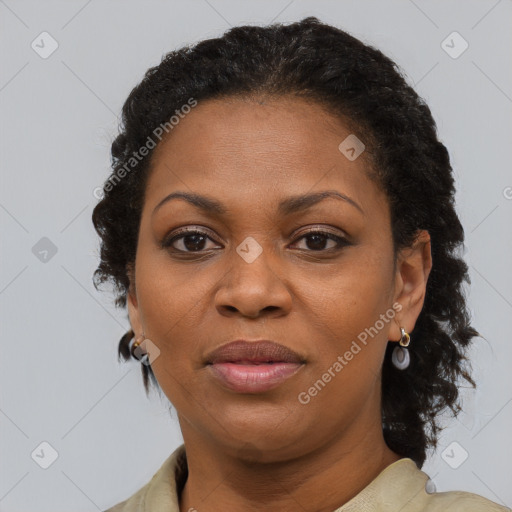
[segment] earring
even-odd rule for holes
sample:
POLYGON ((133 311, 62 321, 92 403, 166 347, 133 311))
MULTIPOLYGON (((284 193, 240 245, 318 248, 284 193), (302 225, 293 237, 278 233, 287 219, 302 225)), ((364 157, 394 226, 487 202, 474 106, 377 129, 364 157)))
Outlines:
POLYGON ((140 345, 145 341, 145 336, 143 332, 131 345, 130 350, 132 356, 137 359, 143 364, 147 365, 149 360, 148 353, 143 351, 143 349, 140 345))
POLYGON ((410 362, 410 355, 408 349, 406 348, 410 342, 410 337, 408 333, 406 333, 404 329, 400 327, 401 334, 401 338, 399 341, 400 346, 396 346, 392 354, 392 363, 397 369, 404 370, 409 366, 410 362))

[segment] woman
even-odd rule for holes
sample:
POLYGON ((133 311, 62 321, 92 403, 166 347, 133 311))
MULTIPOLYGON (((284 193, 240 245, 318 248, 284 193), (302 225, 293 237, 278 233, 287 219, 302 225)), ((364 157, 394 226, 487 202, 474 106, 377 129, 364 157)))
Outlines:
POLYGON ((119 355, 140 359, 146 393, 149 380, 163 391, 177 410, 184 443, 170 456, 146 486, 107 512, 264 511, 502 511, 507 509, 473 493, 459 492, 437 493, 422 468, 428 448, 435 448, 439 427, 435 418, 444 410, 459 411, 457 383, 462 378, 474 386, 465 352, 478 332, 471 326, 463 291, 468 266, 456 254, 465 237, 454 207, 454 182, 447 150, 438 140, 431 111, 403 79, 392 60, 344 32, 311 17, 289 25, 236 27, 219 37, 168 54, 131 93, 124 105, 122 130, 112 145, 113 173, 103 186, 104 196, 93 212, 93 223, 103 242, 95 284, 110 280, 116 285, 116 305, 128 308, 131 330, 120 340, 119 355))

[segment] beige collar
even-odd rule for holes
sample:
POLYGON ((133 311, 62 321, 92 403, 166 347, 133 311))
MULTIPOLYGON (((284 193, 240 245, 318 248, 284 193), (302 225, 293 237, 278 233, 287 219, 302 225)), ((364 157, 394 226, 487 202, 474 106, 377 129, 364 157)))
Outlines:
MULTIPOLYGON (((365 488, 347 503, 332 512, 378 512, 389 511, 395 512, 403 506, 403 511, 406 512, 408 503, 422 501, 430 496, 425 492, 425 484, 430 477, 419 469, 411 458, 402 458, 387 467, 365 488)), ((185 448, 183 443, 168 457, 146 487, 143 512, 179 512, 178 496, 176 481, 177 470, 185 464, 185 448)))
MULTIPOLYGON (((387 467, 355 497, 333 512, 434 512, 448 509, 452 512, 466 512, 470 511, 489 512, 512 512, 510 508, 504 507, 473 493, 458 491, 435 493, 427 493, 426 486, 429 479, 428 475, 419 469, 411 458, 402 458, 387 467)), ((185 448, 183 443, 168 457, 150 481, 129 499, 104 512, 179 512, 179 506, 176 480, 183 482, 187 475, 185 448)))

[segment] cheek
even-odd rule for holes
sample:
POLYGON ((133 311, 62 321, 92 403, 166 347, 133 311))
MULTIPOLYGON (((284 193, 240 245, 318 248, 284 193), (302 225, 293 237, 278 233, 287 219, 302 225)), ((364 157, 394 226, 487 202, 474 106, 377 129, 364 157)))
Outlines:
POLYGON ((310 367, 302 395, 315 414, 322 414, 328 423, 339 421, 340 410, 347 414, 358 409, 372 397, 380 382, 380 372, 387 343, 388 328, 392 320, 386 317, 386 321, 380 320, 390 307, 390 299, 392 295, 392 259, 355 251, 343 262, 319 288, 318 274, 315 279, 308 277, 309 281, 302 280, 301 289, 311 317, 315 323, 314 329, 318 334, 314 359, 310 367))
POLYGON ((159 344, 168 345, 178 333, 187 333, 192 334, 197 324, 197 314, 202 311, 207 291, 212 285, 214 277, 211 273, 205 272, 199 274, 193 264, 171 262, 170 258, 166 252, 157 248, 147 248, 142 241, 137 257, 137 293, 142 318, 147 328, 146 336, 152 335, 159 344))
POLYGON ((302 398, 301 405, 310 417, 322 417, 323 428, 327 431, 342 422, 354 417, 364 404, 371 404, 376 407, 379 400, 376 394, 380 384, 380 373, 387 341, 387 336, 390 319, 384 322, 380 318, 389 308, 389 285, 390 277, 385 270, 387 265, 379 266, 375 261, 373 266, 361 259, 358 263, 347 267, 334 276, 317 296, 310 289, 307 303, 310 305, 310 313, 316 324, 313 329, 318 335, 315 351, 315 357, 312 361, 303 386, 300 390, 302 398))
MULTIPOLYGON (((304 272, 299 280, 300 286, 295 289, 295 293, 303 298, 304 307, 310 310, 310 316, 314 321, 317 328, 322 330, 330 339, 335 340, 334 346, 330 345, 330 349, 342 350, 367 329, 373 326, 380 317, 389 309, 393 292, 392 259, 373 255, 364 254, 363 250, 356 249, 338 265, 333 267, 322 275, 318 273, 304 272)), ((388 331, 380 325, 382 332, 382 337, 386 337, 388 331)))
POLYGON ((159 357, 152 363, 152 370, 163 391, 179 411, 189 411, 194 401, 190 398, 196 386, 195 380, 197 371, 202 365, 201 357, 212 329, 211 323, 207 324, 211 317, 211 290, 216 287, 226 269, 215 271, 214 267, 198 272, 197 264, 173 263, 165 252, 158 249, 145 248, 140 244, 141 249, 137 256, 137 294, 141 316, 145 329, 145 335, 156 344, 160 351, 159 357))

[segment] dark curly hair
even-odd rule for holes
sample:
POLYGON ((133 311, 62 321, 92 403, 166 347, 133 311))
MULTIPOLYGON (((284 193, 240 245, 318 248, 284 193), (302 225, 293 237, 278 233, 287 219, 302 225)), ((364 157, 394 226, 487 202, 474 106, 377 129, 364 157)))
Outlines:
MULTIPOLYGON (((93 278, 95 287, 109 280, 116 290, 116 306, 125 308, 130 281, 127 269, 134 264, 144 193, 153 150, 134 164, 132 156, 152 138, 156 127, 168 123, 170 116, 193 98, 197 101, 232 97, 293 96, 316 102, 341 119, 366 145, 366 156, 370 159, 372 177, 386 194, 389 200, 395 256, 398 250, 411 245, 421 229, 430 233, 433 265, 427 284, 424 305, 412 333, 411 364, 405 371, 397 371, 391 364, 392 342, 388 343, 382 373, 382 419, 384 439, 390 448, 403 457, 410 457, 421 469, 429 447, 436 448, 439 430, 438 415, 449 407, 455 417, 460 411, 458 382, 462 377, 475 388, 466 351, 478 332, 471 326, 464 290, 464 282, 469 283, 468 267, 457 253, 464 241, 464 232, 456 212, 454 179, 447 149, 438 139, 436 125, 429 108, 407 83, 399 67, 381 52, 337 28, 321 22, 315 17, 308 18, 287 25, 278 23, 264 27, 242 26, 230 29, 222 37, 205 40, 166 54, 159 65, 149 69, 140 83, 132 90, 123 107, 119 133, 111 145, 112 173, 103 186, 103 197, 93 210, 93 224, 101 239, 101 260, 93 278)), ((118 358, 131 359, 130 343, 135 333, 130 330, 119 341, 118 358)), ((141 364, 144 386, 148 394, 148 375, 159 389, 150 365, 141 364)))

